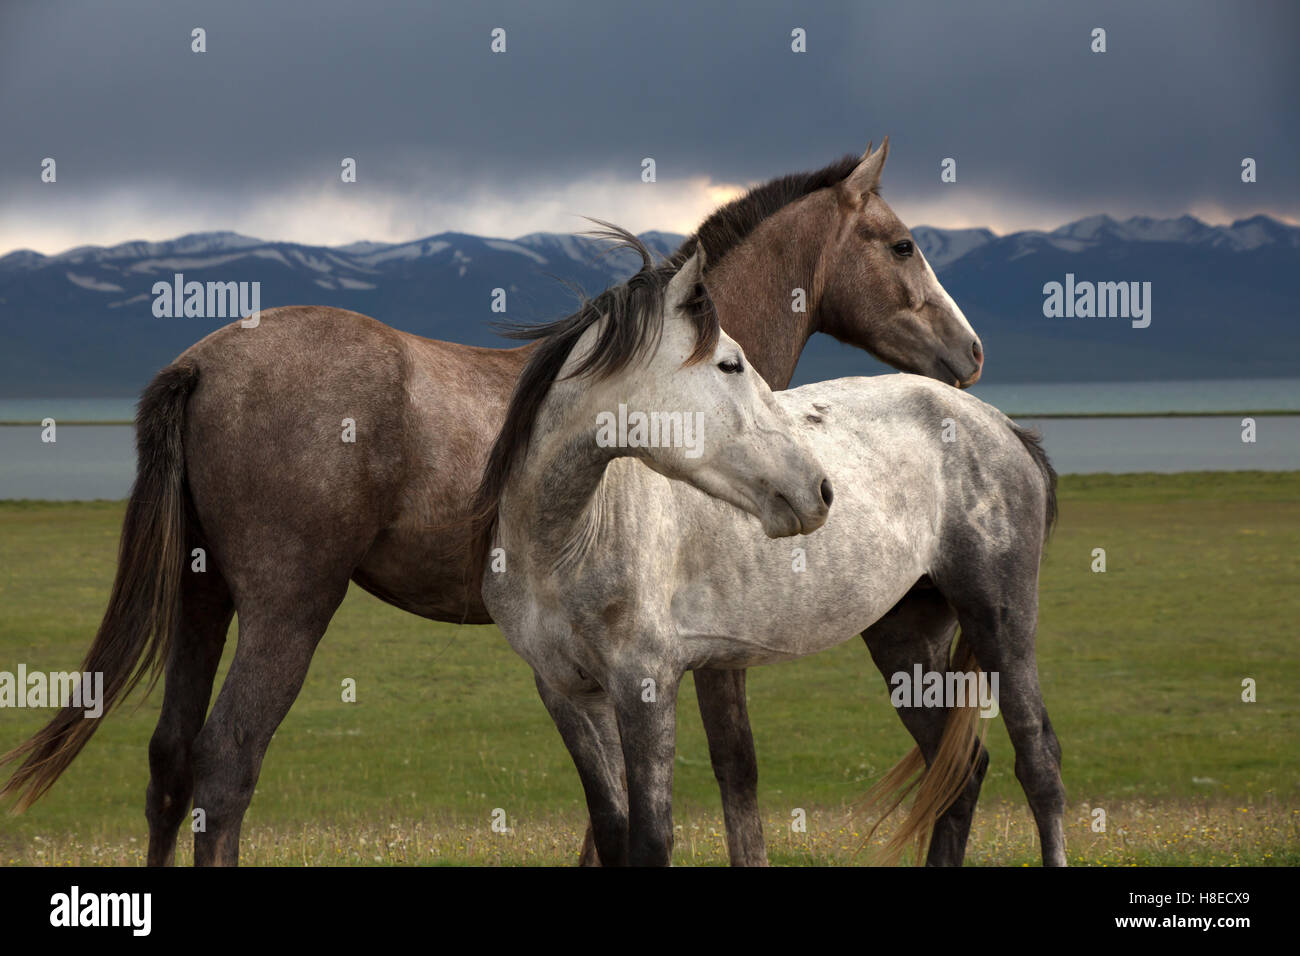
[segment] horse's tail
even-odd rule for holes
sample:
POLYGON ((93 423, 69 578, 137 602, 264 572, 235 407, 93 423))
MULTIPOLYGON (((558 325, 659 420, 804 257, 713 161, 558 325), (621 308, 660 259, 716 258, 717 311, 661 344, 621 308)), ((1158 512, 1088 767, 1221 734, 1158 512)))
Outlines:
MULTIPOLYGON (((81 668, 83 674, 102 675, 103 687, 100 717, 122 700, 148 672, 151 690, 166 660, 179 613, 181 576, 183 572, 186 515, 185 474, 182 439, 187 401, 198 380, 198 367, 190 362, 176 362, 159 373, 144 392, 136 416, 138 470, 127 506, 119 547, 118 566, 107 610, 81 668)), ((0 765, 25 757, 0 791, 0 798, 15 797, 14 813, 26 809, 50 788, 98 729, 98 718, 86 717, 86 707, 64 706, 35 736, 0 758, 0 765)))
MULTIPOLYGON (((915 863, 924 864, 928 843, 938 819, 961 794, 975 771, 975 756, 982 734, 978 702, 969 702, 964 706, 950 709, 935 759, 927 769, 920 747, 915 747, 866 794, 859 812, 877 817, 866 837, 869 841, 883 821, 892 814, 914 789, 917 794, 906 817, 888 841, 874 862, 884 865, 896 864, 910 843, 915 845, 915 863)), ((964 636, 959 636, 953 652, 949 670, 980 673, 973 651, 964 636)))

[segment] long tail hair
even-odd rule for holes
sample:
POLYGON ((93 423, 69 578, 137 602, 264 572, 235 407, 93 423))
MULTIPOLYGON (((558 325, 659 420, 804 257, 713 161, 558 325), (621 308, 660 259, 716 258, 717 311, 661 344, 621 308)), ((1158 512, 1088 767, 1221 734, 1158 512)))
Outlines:
MULTIPOLYGON (((136 416, 138 466, 120 538, 118 565, 109 603, 97 633, 80 669, 87 673, 103 673, 103 717, 148 674, 151 690, 166 660, 179 613, 181 577, 185 559, 186 497, 182 435, 188 398, 198 382, 198 367, 189 362, 176 362, 159 373, 144 392, 136 416)), ((0 799, 15 798, 14 812, 23 812, 51 787, 98 729, 100 719, 86 717, 83 708, 64 707, 29 740, 0 757, 0 766, 22 758, 22 762, 0 790, 0 799)))
MULTIPOLYGON (((920 747, 915 747, 876 784, 869 790, 855 814, 877 817, 866 837, 868 842, 879 827, 903 802, 915 790, 916 796, 906 817, 873 861, 881 865, 895 865, 910 845, 915 845, 915 863, 924 864, 928 843, 939 818, 964 790, 975 770, 977 753, 988 721, 981 721, 978 703, 969 703, 965 706, 950 709, 934 761, 927 769, 920 747)), ((957 639, 949 670, 980 673, 973 651, 963 636, 957 639)))

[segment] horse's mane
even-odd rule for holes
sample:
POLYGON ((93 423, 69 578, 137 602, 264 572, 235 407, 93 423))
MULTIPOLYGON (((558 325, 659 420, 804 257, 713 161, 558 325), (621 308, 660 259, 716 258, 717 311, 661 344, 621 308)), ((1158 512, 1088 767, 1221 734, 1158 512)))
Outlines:
POLYGON ((698 243, 703 247, 709 263, 715 265, 727 254, 746 240, 761 223, 784 207, 821 189, 834 186, 845 180, 862 160, 850 154, 818 170, 810 172, 787 174, 755 187, 742 196, 719 208, 703 222, 692 236, 688 237, 668 261, 679 267, 688 259, 698 243))
MULTIPOLYGON (((603 318, 607 319, 591 349, 564 378, 589 376, 596 382, 616 374, 657 345, 663 329, 664 293, 676 270, 654 264, 650 252, 635 235, 619 227, 600 222, 603 229, 592 235, 638 253, 643 267, 627 281, 586 300, 574 314, 550 323, 510 326, 510 337, 539 341, 515 385, 504 423, 494 442, 471 509, 473 552, 472 581, 481 578, 496 525, 498 502, 516 462, 526 454, 540 408, 581 336, 603 318)), ((720 335, 720 321, 702 281, 683 305, 685 316, 695 325, 696 343, 685 363, 694 364, 711 356, 720 335)))

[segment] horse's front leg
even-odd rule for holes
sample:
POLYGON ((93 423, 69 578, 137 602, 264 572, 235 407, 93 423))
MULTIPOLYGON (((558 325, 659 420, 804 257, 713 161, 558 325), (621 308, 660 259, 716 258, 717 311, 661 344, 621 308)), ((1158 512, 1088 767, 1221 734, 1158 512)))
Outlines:
POLYGON ((698 703, 708 742, 711 761, 721 793, 730 861, 733 866, 768 866, 757 796, 757 760, 746 704, 746 670, 696 670, 694 674, 698 703))
POLYGON ((626 864, 628 851, 628 810, 622 750, 612 702, 604 692, 580 698, 569 698, 549 686, 539 675, 535 675, 536 686, 574 762, 584 789, 589 815, 589 823, 580 863, 584 865, 620 866, 626 864))
POLYGON ((675 748, 675 707, 681 674, 661 666, 622 667, 609 690, 614 701, 627 779, 629 839, 628 863, 635 866, 670 866, 673 842, 672 791, 675 748))

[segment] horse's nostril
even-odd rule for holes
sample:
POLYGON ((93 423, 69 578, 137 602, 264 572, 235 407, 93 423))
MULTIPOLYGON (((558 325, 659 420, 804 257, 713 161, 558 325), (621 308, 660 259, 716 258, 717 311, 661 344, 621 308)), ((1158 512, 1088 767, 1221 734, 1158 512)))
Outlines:
POLYGON ((972 356, 977 363, 982 365, 984 358, 981 343, 977 338, 972 345, 972 356))
POLYGON ((823 503, 828 507, 832 504, 833 498, 833 492, 830 481, 824 478, 820 485, 820 493, 823 503))

